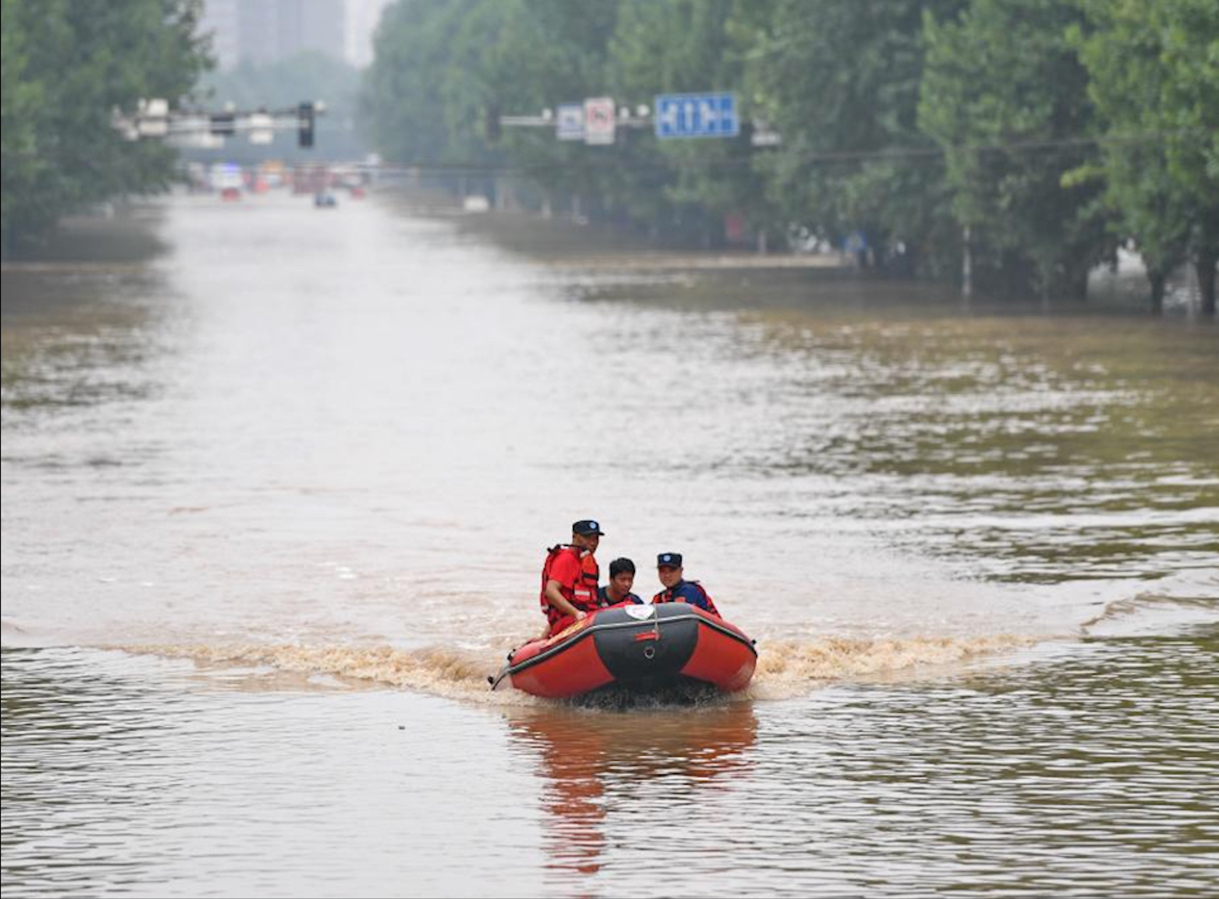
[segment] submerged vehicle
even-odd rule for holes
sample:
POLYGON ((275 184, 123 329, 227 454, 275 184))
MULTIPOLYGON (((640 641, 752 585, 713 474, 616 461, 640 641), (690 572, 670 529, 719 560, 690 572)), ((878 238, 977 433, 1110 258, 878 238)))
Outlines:
POLYGON ((756 668, 757 652, 753 641, 736 626, 695 606, 679 602, 650 605, 624 604, 598 610, 553 637, 531 641, 513 651, 497 676, 487 678, 494 690, 506 680, 511 686, 537 696, 569 699, 612 686, 643 692, 677 686, 707 686, 723 692, 735 692, 746 688, 756 668))

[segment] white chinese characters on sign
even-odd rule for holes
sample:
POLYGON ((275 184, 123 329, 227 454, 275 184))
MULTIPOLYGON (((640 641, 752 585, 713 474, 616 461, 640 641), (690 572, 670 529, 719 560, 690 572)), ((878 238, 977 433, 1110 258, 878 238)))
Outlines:
POLYGON ((711 93, 707 94, 688 94, 660 95, 655 98, 655 134, 659 139, 710 137, 732 137, 740 133, 734 93, 711 93))

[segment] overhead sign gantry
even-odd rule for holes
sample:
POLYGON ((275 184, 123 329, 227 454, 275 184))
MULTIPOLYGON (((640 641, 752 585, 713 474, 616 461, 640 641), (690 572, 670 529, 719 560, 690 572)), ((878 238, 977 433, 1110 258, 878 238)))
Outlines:
MULTIPOLYGON (((588 98, 580 102, 560 103, 554 110, 546 109, 538 116, 496 116, 494 122, 495 133, 499 127, 552 127, 559 141, 578 141, 590 145, 611 145, 615 143, 617 129, 652 126, 656 139, 731 138, 740 135, 740 118, 735 94, 731 92, 707 92, 702 93, 664 94, 655 96, 653 108, 641 104, 633 110, 626 106, 616 109, 612 97, 588 98)), ((779 136, 755 121, 750 139, 753 146, 774 146, 780 142, 779 136)))

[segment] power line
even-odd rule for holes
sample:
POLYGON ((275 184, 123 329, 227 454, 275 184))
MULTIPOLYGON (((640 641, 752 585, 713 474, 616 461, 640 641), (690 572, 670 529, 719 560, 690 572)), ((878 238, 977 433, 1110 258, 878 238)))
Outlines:
MULTIPOLYGON (((1203 129, 1180 129, 1172 131, 1146 131, 1084 137, 1021 140, 1004 143, 971 144, 952 147, 896 147, 871 150, 850 150, 817 152, 802 155, 799 163, 810 166, 879 161, 937 162, 950 154, 1013 154, 1051 152, 1101 145, 1132 145, 1153 143, 1172 138, 1204 136, 1203 129)), ((687 158, 667 158, 648 161, 624 160, 619 157, 589 156, 579 161, 557 162, 541 162, 534 164, 504 164, 458 161, 415 161, 393 166, 378 166, 380 172, 404 174, 422 173, 460 175, 528 175, 549 171, 590 171, 625 168, 636 170, 687 170, 714 171, 739 169, 753 166, 759 155, 731 159, 695 160, 687 158)), ((763 152, 769 156, 776 151, 767 149, 763 152)))

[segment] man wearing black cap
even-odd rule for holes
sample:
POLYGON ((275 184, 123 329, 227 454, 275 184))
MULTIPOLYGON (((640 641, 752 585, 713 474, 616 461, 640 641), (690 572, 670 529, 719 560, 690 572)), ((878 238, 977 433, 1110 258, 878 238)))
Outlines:
POLYGON ((599 569, 594 554, 604 533, 596 520, 587 519, 574 522, 572 526, 572 543, 553 547, 549 550, 542 572, 541 606, 548 619, 548 626, 543 636, 557 634, 596 609, 598 604, 599 569))
POLYGON ((670 602, 685 602, 698 607, 718 617, 719 613, 711 597, 697 581, 688 581, 683 578, 683 559, 681 553, 659 553, 657 558, 658 578, 665 589, 655 595, 651 601, 655 604, 670 602))

